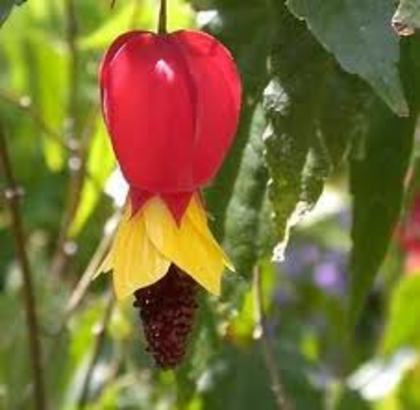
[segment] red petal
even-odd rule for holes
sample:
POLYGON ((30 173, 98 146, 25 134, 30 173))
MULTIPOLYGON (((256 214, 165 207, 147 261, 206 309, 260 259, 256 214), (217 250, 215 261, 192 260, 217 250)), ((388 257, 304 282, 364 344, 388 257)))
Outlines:
POLYGON ((146 32, 131 32, 119 37, 110 48, 104 59, 101 72, 101 92, 103 111, 117 157, 124 175, 131 185, 146 191, 157 193, 191 192, 210 181, 219 168, 235 134, 240 108, 241 89, 239 77, 229 52, 215 39, 203 32, 181 31, 170 35, 157 35, 146 32))
POLYGON ((240 79, 234 62, 228 50, 214 38, 202 32, 186 31, 180 31, 172 34, 181 49, 190 69, 191 74, 196 85, 197 96, 194 162, 194 182, 198 186, 208 183, 218 170, 233 140, 237 127, 241 103, 241 88, 240 79))
POLYGON ((171 192, 193 190, 193 182, 194 109, 193 98, 194 89, 185 62, 178 51, 171 44, 167 37, 154 35, 150 33, 138 33, 134 35, 127 35, 125 42, 116 52, 105 60, 102 71, 103 109, 116 154, 124 175, 131 185, 153 192, 171 192))

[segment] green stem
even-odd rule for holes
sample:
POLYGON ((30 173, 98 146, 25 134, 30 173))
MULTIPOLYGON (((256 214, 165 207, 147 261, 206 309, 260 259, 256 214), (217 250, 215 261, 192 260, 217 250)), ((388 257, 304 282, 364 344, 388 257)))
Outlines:
POLYGON ((161 0, 160 7, 159 19, 158 24, 158 33, 161 34, 166 34, 167 32, 167 0, 161 0))
POLYGON ((277 361, 274 350, 273 342, 267 330, 267 320, 263 304, 262 278, 260 270, 258 266, 256 266, 254 272, 254 296, 256 311, 256 317, 260 333, 260 340, 263 356, 271 383, 271 387, 276 403, 276 408, 279 410, 293 410, 294 408, 287 396, 277 365, 277 361))
POLYGON ((84 409, 88 402, 89 390, 92 377, 99 358, 104 344, 106 340, 106 334, 109 323, 111 319, 114 306, 114 299, 112 294, 108 294, 108 299, 106 303, 104 314, 103 316, 95 337, 92 355, 85 377, 82 388, 81 396, 80 396, 78 409, 84 409))

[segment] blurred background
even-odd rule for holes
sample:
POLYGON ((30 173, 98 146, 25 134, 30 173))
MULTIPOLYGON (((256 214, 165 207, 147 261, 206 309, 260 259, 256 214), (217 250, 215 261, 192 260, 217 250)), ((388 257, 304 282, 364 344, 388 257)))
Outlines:
MULTIPOLYGON (((201 292, 199 313, 184 364, 175 371, 158 371, 146 351, 139 319, 130 301, 115 305, 110 294, 110 277, 103 275, 91 284, 90 279, 110 243, 125 193, 99 111, 97 75, 101 55, 115 37, 130 28, 154 30, 157 24, 158 0, 117 0, 112 10, 107 0, 29 0, 25 3, 0 1, 0 119, 16 179, 24 191, 21 210, 39 317, 43 372, 49 409, 246 410, 283 408, 272 389, 281 383, 292 408, 306 410, 419 410, 420 404, 420 201, 418 192, 417 89, 420 61, 415 30, 419 20, 399 9, 402 20, 394 21, 394 29, 411 37, 400 41, 390 25, 396 2, 383 0, 331 7, 333 0, 298 1, 252 0, 169 0, 169 29, 194 28, 208 30, 230 48, 239 66, 245 91, 241 123, 236 142, 217 180, 204 192, 213 230, 235 262, 237 273, 226 273, 222 298, 218 299, 201 292)), ((10 227, 11 218, 4 196, 0 197, 0 410, 33 409, 33 390, 22 292, 23 284, 10 227)), ((0 173, 0 189, 5 191, 9 182, 0 173)))

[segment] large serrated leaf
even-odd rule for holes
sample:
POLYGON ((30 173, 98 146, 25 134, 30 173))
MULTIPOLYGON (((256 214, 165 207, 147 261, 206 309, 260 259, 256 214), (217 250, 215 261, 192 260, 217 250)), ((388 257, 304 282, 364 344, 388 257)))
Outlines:
POLYGON ((270 124, 265 133, 266 159, 270 173, 269 194, 273 207, 278 236, 281 242, 277 248, 276 258, 282 259, 290 228, 314 205, 322 191, 323 184, 330 166, 329 153, 322 136, 318 131, 318 118, 323 102, 322 82, 329 64, 329 58, 312 37, 304 25, 290 15, 284 5, 280 10, 280 24, 271 56, 271 64, 274 77, 266 88, 264 94, 264 106, 270 124))
POLYGON ((409 162, 412 147, 415 122, 413 119, 401 119, 392 114, 387 108, 377 101, 369 111, 371 124, 368 132, 364 154, 362 159, 353 161, 351 165, 351 189, 353 196, 353 217, 352 236, 353 246, 351 256, 351 287, 349 313, 350 323, 354 325, 363 306, 365 300, 384 257, 400 213, 404 191, 404 179, 409 162))
POLYGON ((391 19, 393 11, 393 2, 389 0, 361 0, 356 2, 351 0, 288 0, 287 4, 291 11, 297 16, 306 20, 309 27, 321 43, 334 54, 341 66, 347 71, 358 75, 367 81, 396 114, 403 116, 408 115, 408 107, 404 95, 397 66, 399 59, 399 49, 398 40, 388 23, 391 19))
POLYGON ((231 201, 227 210, 226 223, 225 244, 230 257, 232 258, 236 269, 238 273, 249 278, 251 274, 258 256, 258 237, 255 233, 259 230, 260 214, 266 189, 267 179, 267 171, 265 167, 263 153, 264 144, 262 138, 266 125, 263 111, 261 106, 258 106, 253 116, 252 124, 250 132, 250 138, 244 152, 238 176, 235 185, 231 201))

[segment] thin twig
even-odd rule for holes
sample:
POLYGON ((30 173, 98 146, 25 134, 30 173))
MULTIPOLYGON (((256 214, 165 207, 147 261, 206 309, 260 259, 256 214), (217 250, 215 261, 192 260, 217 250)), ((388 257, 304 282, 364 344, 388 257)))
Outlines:
MULTIPOLYGON (((115 229, 113 229, 105 233, 89 263, 85 271, 76 285, 67 303, 64 323, 67 322, 80 305, 84 298, 91 283, 92 278, 110 247, 115 229)), ((120 211, 118 211, 109 219, 113 223, 120 219, 120 211)), ((115 227, 118 225, 115 222, 115 227)))
POLYGON ((35 408, 38 410, 46 410, 46 403, 42 363, 42 354, 39 333, 38 319, 36 309, 36 302, 31 269, 29 263, 26 250, 25 237, 21 215, 19 197, 20 190, 16 183, 8 154, 6 138, 0 124, 0 164, 4 174, 7 186, 6 185, 5 194, 11 216, 11 230, 13 234, 16 248, 17 258, 21 269, 23 280, 23 292, 29 348, 33 375, 34 395, 35 408))
POLYGON ((65 4, 66 10, 66 39, 69 56, 69 91, 67 105, 67 138, 69 143, 73 148, 73 152, 69 162, 69 168, 70 172, 69 181, 67 192, 67 198, 58 239, 58 246, 53 258, 51 272, 54 277, 60 278, 66 268, 70 256, 77 250, 75 245, 69 240, 68 235, 72 222, 77 210, 84 181, 84 157, 82 153, 81 142, 79 136, 79 81, 78 71, 79 63, 79 54, 77 44, 77 36, 78 28, 75 4, 75 0, 66 0, 65 4))
POLYGON ((91 360, 88 366, 82 388, 81 393, 78 404, 78 409, 83 409, 86 405, 88 400, 90 384, 91 380, 105 340, 107 327, 111 319, 115 301, 113 296, 110 292, 102 320, 99 326, 96 330, 96 339, 95 337, 91 360))
MULTIPOLYGON (((43 133, 43 134, 53 142, 72 154, 75 149, 75 147, 65 141, 60 133, 55 130, 48 125, 38 110, 33 105, 30 101, 29 97, 23 96, 19 97, 9 92, 0 89, 0 99, 1 99, 9 104, 26 113, 34 123, 43 133)), ((98 192, 102 190, 101 184, 99 182, 88 170, 85 170, 85 175, 94 185, 98 192)))
POLYGON ((271 382, 271 386, 276 402, 278 410, 293 410, 293 406, 287 397, 281 378, 273 348, 272 341, 268 332, 266 322, 267 324, 263 303, 262 281, 260 271, 257 266, 254 271, 255 301, 257 320, 259 328, 259 333, 262 351, 271 382))
POLYGON ((12 105, 28 114, 28 115, 41 131, 52 141, 61 146, 67 150, 71 150, 71 146, 70 148, 63 139, 61 135, 47 124, 40 113, 35 108, 31 102, 30 98, 26 96, 19 97, 9 92, 3 91, 5 90, 0 90, 0 99, 1 99, 11 105, 12 105))
POLYGON ((99 112, 99 108, 95 106, 92 111, 94 115, 87 119, 87 125, 84 132, 80 135, 80 122, 78 106, 79 102, 78 77, 79 55, 79 50, 77 46, 77 20, 75 4, 75 0, 66 0, 67 42, 70 57, 69 74, 69 88, 70 92, 67 106, 68 112, 67 116, 69 128, 69 140, 75 148, 69 162, 70 173, 66 203, 63 214, 60 231, 58 236, 57 247, 52 259, 51 272, 52 276, 59 278, 62 277, 72 256, 77 252, 77 244, 74 242, 71 231, 74 219, 78 211, 82 195, 81 196, 87 172, 86 167, 86 158, 88 149, 92 135, 91 125, 99 112))

